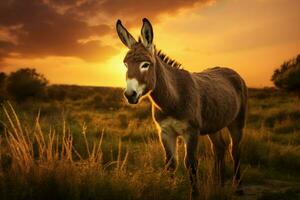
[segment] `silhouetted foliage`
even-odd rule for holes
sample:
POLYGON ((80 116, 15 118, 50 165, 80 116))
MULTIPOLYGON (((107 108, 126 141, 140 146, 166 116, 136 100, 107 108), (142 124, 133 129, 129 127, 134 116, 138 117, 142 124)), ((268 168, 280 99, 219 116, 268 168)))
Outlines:
POLYGON ((1 87, 3 83, 4 83, 7 76, 4 72, 0 72, 0 85, 1 87))
POLYGON ((273 74, 271 79, 275 85, 277 87, 281 89, 290 90, 300 90, 300 54, 295 58, 290 60, 283 63, 280 67, 280 68, 275 70, 273 74))
POLYGON ((23 68, 21 69, 20 69, 15 72, 13 72, 8 76, 6 86, 8 94, 18 101, 24 100, 30 97, 39 98, 43 97, 45 96, 45 92, 46 86, 48 82, 46 78, 41 74, 40 74, 34 69, 27 68, 23 68))
POLYGON ((6 96, 5 84, 7 76, 4 72, 0 72, 0 102, 4 100, 6 96))

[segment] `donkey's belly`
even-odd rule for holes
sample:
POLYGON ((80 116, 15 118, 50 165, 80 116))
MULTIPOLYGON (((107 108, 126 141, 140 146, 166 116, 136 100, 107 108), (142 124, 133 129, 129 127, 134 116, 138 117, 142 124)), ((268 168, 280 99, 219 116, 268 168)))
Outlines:
POLYGON ((202 118, 201 120, 202 122, 200 130, 200 134, 209 134, 214 133, 226 127, 233 122, 236 118, 240 109, 239 101, 235 98, 231 98, 229 101, 228 98, 226 102, 225 98, 223 103, 226 103, 224 104, 215 103, 214 105, 210 105, 210 108, 206 108, 204 113, 203 111, 202 113, 202 118))
POLYGON ((163 132, 167 133, 172 132, 177 134, 178 135, 182 135, 186 133, 189 127, 189 125, 187 121, 183 120, 178 120, 174 118, 170 117, 168 117, 158 122, 156 122, 157 127, 159 132, 163 131, 163 132))
POLYGON ((215 133, 226 127, 226 125, 222 126, 211 126, 203 127, 198 131, 200 131, 200 135, 207 135, 215 133))

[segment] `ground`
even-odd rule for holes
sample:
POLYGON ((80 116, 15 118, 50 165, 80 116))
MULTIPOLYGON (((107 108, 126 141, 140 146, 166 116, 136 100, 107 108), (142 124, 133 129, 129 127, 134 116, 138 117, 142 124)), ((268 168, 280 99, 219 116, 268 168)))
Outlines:
MULTIPOLYGON (((164 168, 164 157, 163 150, 159 142, 154 123, 152 122, 149 102, 145 100, 138 106, 127 105, 123 98, 121 89, 115 88, 97 88, 69 86, 51 88, 49 98, 41 100, 29 100, 17 103, 12 100, 8 102, 3 102, 0 117, 1 122, 0 131, 0 199, 180 199, 186 199, 189 191, 189 184, 186 171, 183 164, 184 154, 184 147, 182 139, 178 140, 179 158, 179 164, 175 177, 171 178, 164 168)), ((300 98, 294 94, 279 91, 272 89, 249 89, 249 109, 247 123, 242 144, 242 182, 244 186, 244 195, 240 196, 234 194, 231 181, 232 177, 232 162, 229 153, 227 154, 226 185, 223 189, 215 185, 212 171, 213 157, 207 137, 200 137, 201 143, 199 150, 199 172, 201 199, 224 199, 269 200, 300 199, 300 98)))

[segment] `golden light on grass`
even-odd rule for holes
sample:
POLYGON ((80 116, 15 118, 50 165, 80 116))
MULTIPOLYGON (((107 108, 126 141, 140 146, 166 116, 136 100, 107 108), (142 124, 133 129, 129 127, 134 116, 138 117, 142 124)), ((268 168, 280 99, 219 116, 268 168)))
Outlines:
MULTIPOLYGON (((2 107, 9 124, 5 125, 5 133, 6 141, 8 145, 12 160, 12 168, 26 174, 30 172, 33 168, 41 166, 49 168, 50 167, 55 167, 55 163, 59 162, 76 163, 85 163, 92 167, 95 167, 99 169, 104 169, 102 165, 102 155, 103 153, 101 147, 103 141, 104 131, 103 129, 99 140, 89 144, 86 134, 86 126, 83 124, 82 131, 82 136, 84 141, 87 154, 86 159, 77 151, 73 144, 73 137, 66 125, 65 121, 63 121, 62 131, 61 135, 57 133, 51 128, 48 133, 44 133, 40 125, 40 114, 39 112, 36 118, 35 127, 31 130, 22 126, 18 117, 12 105, 8 102, 7 105, 2 107)), ((121 156, 122 143, 120 139, 118 147, 118 156, 117 160, 106 163, 106 165, 116 165, 116 170, 122 170, 127 162, 128 154, 128 150, 124 158, 121 156)))
MULTIPOLYGON (((20 199, 23 195, 39 197, 47 197, 71 199, 118 199, 126 197, 126 199, 186 199, 189 188, 188 176, 184 167, 184 143, 180 139, 178 143, 179 166, 173 179, 164 169, 163 153, 149 110, 149 104, 144 102, 136 107, 130 107, 119 100, 121 105, 114 104, 117 110, 108 108, 106 102, 94 101, 92 96, 87 99, 83 96, 81 100, 76 100, 38 102, 19 105, 14 105, 17 111, 8 103, 4 103, 0 113, 1 122, 4 126, 0 134, 0 194, 8 199, 12 195, 9 191, 14 190, 13 194, 20 199)), ((253 194, 249 194, 248 186, 263 187, 267 190, 274 190, 274 187, 282 188, 281 182, 277 185, 269 184, 268 180, 285 180, 285 186, 289 192, 300 188, 297 177, 300 165, 299 128, 299 98, 295 96, 285 96, 272 90, 250 90, 250 106, 245 134, 242 144, 242 166, 243 182, 245 186, 246 196, 258 197, 262 194, 258 191, 253 194)), ((207 200, 218 199, 233 199, 233 193, 232 180, 228 178, 224 188, 216 186, 214 175, 214 155, 211 150, 209 140, 205 137, 200 137, 198 174, 199 180, 199 186, 203 199, 207 200)), ((110 89, 100 95, 91 90, 92 94, 98 96, 96 100, 115 94, 115 89, 110 89)), ((226 157, 227 172, 232 178, 232 162, 228 153, 226 157)), ((291 192, 287 194, 292 200, 296 193, 291 192)))

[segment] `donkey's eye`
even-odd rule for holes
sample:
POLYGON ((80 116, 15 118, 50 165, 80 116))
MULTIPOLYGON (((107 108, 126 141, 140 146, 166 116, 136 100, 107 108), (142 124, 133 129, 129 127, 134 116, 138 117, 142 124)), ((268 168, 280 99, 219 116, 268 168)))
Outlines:
POLYGON ((149 62, 142 62, 140 65, 140 69, 143 70, 145 70, 149 68, 150 64, 149 62))
POLYGON ((150 64, 149 63, 145 63, 140 67, 143 68, 148 68, 150 64))

